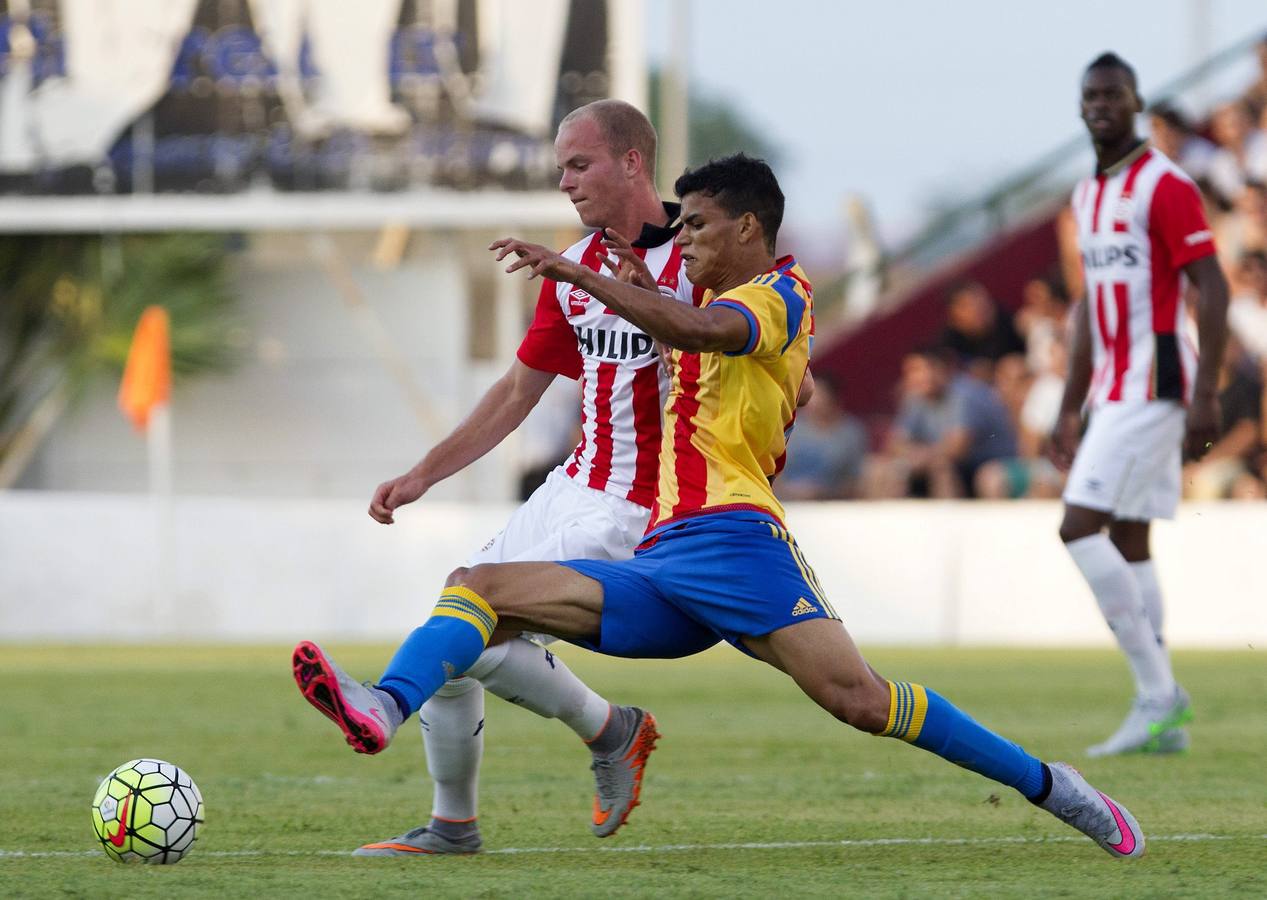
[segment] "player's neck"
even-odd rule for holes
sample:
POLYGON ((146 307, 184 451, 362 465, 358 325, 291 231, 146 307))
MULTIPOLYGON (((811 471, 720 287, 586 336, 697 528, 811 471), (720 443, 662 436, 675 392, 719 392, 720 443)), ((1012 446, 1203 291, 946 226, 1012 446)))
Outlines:
POLYGON ((738 261, 717 279, 717 284, 712 288, 714 295, 719 295, 747 283, 771 270, 775 266, 776 260, 774 256, 763 252, 738 261))
POLYGON ((1133 133, 1122 139, 1106 145, 1095 144, 1097 163, 1097 174, 1104 174, 1133 153, 1143 145, 1144 141, 1133 133))
POLYGON ((637 241, 644 224, 663 226, 668 224, 669 217, 660 198, 654 189, 649 188, 634 196, 629 204, 625 206, 616 220, 606 226, 612 228, 631 241, 637 241))

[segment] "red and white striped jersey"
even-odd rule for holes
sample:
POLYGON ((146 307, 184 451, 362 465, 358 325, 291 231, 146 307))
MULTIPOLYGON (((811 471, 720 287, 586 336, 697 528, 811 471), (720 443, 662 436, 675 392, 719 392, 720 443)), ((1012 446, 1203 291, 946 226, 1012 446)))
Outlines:
MULTIPOLYGON (((574 285, 546 280, 541 287, 534 319, 518 351, 519 360, 531 367, 582 380, 581 438, 565 470, 578 483, 625 498, 648 508, 653 504, 658 478, 662 407, 669 387, 653 340, 634 325, 607 309, 604 304, 574 285)), ((648 247, 635 246, 659 284, 662 293, 691 303, 695 292, 685 275, 679 248, 672 242, 677 229, 657 229, 664 242, 648 247)), ((599 231, 568 248, 562 255, 601 272, 602 236, 599 231)))
POLYGON ((1198 357, 1185 312, 1183 267, 1216 251, 1198 190, 1190 178, 1163 154, 1145 144, 1109 169, 1078 184, 1073 193, 1073 204, 1084 271, 1093 348, 1093 376, 1086 404, 1094 408, 1106 402, 1189 401, 1198 357))

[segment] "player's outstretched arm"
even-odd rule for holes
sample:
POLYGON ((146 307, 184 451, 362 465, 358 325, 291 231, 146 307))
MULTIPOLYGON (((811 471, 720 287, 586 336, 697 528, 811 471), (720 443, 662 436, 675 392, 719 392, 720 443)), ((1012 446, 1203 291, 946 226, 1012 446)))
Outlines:
POLYGON ((1186 265, 1184 271, 1199 293, 1196 312, 1199 343, 1199 361, 1194 383, 1193 397, 1187 413, 1184 452, 1187 459, 1200 459, 1219 438, 1220 414, 1218 400, 1218 382, 1227 340, 1228 285, 1215 255, 1211 254, 1186 265))
POLYGON ((1092 350, 1090 329, 1089 308, 1084 298, 1076 304, 1070 313, 1073 324, 1067 376, 1058 419, 1051 437, 1049 454, 1054 464, 1063 471, 1067 471, 1071 465, 1079 443, 1081 427, 1082 407, 1089 389, 1092 373, 1092 350))
POLYGON ((460 471, 485 455, 517 428, 536 405, 555 377, 554 373, 535 369, 516 359, 507 372, 483 396, 469 415, 408 472, 378 486, 369 505, 369 515, 382 524, 393 524, 395 510, 418 499, 435 484, 460 471))
POLYGON ((595 297, 657 341, 680 350, 691 352, 738 351, 747 345, 750 335, 748 321, 741 312, 727 307, 700 308, 661 296, 657 291, 653 291, 603 275, 568 259, 545 247, 510 238, 495 241, 489 249, 496 252, 500 261, 513 254, 517 257, 505 270, 509 273, 527 268, 531 277, 542 276, 575 285, 595 297))

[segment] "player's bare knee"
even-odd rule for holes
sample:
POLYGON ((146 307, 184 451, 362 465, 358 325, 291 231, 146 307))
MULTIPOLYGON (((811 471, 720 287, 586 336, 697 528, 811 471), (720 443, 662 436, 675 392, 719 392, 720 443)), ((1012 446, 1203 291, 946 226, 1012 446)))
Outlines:
POLYGON ((1113 544, 1128 562, 1140 562, 1150 558, 1149 524, 1145 522, 1114 520, 1109 527, 1109 537, 1113 544))
POLYGON ((451 577, 455 578, 453 585, 465 587, 481 597, 490 607, 499 612, 496 585, 495 564, 481 564, 472 567, 455 570, 451 577))
POLYGON ((1059 529, 1059 536, 1062 542, 1066 544, 1098 533, 1099 529, 1089 527, 1084 523, 1066 517, 1062 522, 1059 529))
POLYGON ((811 695, 818 703, 838 720, 859 730, 869 733, 877 733, 884 730, 888 722, 889 704, 887 686, 882 691, 869 679, 852 685, 829 683, 815 689, 811 695))
POLYGON ((468 567, 459 567, 451 572, 446 578, 444 585, 446 587, 451 587, 463 584, 462 579, 468 571, 468 567))
POLYGON ((477 593, 482 596, 484 592, 490 585, 490 567, 484 563, 458 570, 453 573, 459 575, 456 583, 477 593))

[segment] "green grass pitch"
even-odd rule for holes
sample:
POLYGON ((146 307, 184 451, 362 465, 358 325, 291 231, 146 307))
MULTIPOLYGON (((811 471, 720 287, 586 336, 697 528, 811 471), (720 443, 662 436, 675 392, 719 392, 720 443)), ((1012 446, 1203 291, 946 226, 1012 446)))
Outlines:
MULTIPOLYGON (((983 721, 1045 758, 1069 760, 1134 811, 1150 838, 1148 856, 1136 863, 1119 863, 1019 796, 912 747, 852 732, 812 706, 784 677, 727 649, 672 663, 607 660, 569 647, 560 650, 574 669, 608 697, 653 709, 665 737, 650 762, 641 805, 618 836, 599 842, 587 831, 591 787, 587 753, 570 731, 490 697, 481 795, 486 854, 467 858, 355 859, 345 854, 362 842, 386 838, 425 821, 430 796, 416 724, 408 723, 382 757, 352 754, 334 727, 301 700, 290 678, 288 649, 279 647, 0 647, 0 897, 617 897, 621 896, 1116 897, 1262 896, 1267 868, 1267 668, 1260 652, 1176 654, 1177 671, 1194 698, 1193 750, 1184 756, 1087 761, 1080 751, 1115 728, 1129 701, 1129 677, 1118 655, 1105 651, 876 650, 870 660, 885 675, 928 683, 983 721), (95 785, 111 768, 137 755, 164 758, 188 770, 206 797, 206 825, 189 856, 176 866, 120 866, 96 847, 88 812, 95 785)), ((377 676, 391 648, 331 645, 335 656, 357 676, 377 676)))

